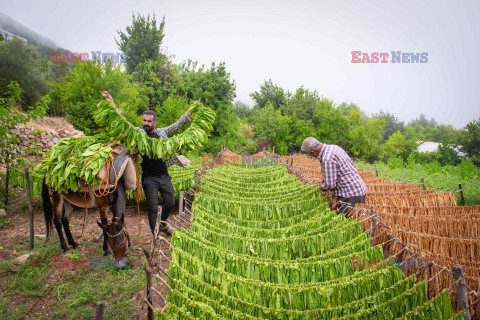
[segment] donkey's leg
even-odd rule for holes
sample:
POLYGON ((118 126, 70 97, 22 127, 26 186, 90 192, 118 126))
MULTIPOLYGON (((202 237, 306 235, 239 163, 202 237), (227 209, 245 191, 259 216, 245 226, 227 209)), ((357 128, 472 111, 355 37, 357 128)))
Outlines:
POLYGON ((53 221, 59 237, 61 248, 62 248, 64 252, 66 252, 70 250, 68 246, 66 245, 62 230, 62 224, 59 222, 63 220, 63 199, 59 193, 54 193, 52 199, 53 197, 54 209, 54 217, 53 221))
MULTIPOLYGON (((108 220, 106 212, 107 212, 108 208, 108 206, 106 205, 101 205, 99 206, 98 206, 101 222, 101 223, 103 226, 107 226, 108 224, 108 220)), ((108 236, 107 231, 103 228, 104 241, 103 244, 104 256, 111 254, 111 253, 108 248, 107 242, 108 236)))
POLYGON ((69 227, 69 221, 71 214, 73 210, 73 206, 69 203, 66 201, 64 201, 64 214, 62 218, 62 223, 68 242, 68 244, 72 246, 73 250, 74 249, 78 247, 78 245, 74 240, 69 227))

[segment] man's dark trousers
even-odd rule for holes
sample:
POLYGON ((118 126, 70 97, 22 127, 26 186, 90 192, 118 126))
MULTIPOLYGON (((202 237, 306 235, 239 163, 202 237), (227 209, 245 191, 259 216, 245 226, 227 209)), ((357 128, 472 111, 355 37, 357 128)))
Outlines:
MULTIPOLYGON (((167 221, 169 215, 175 204, 175 194, 173 185, 171 181, 171 177, 168 173, 160 177, 152 176, 144 177, 142 180, 142 184, 147 202, 147 208, 149 225, 153 235, 156 222, 156 218, 158 213, 158 192, 160 192, 164 202, 163 202, 161 218, 162 221, 167 221)), ((165 223, 161 223, 159 227, 164 227, 165 223)))
POLYGON ((337 213, 341 213, 347 215, 347 216, 355 205, 356 204, 364 204, 366 199, 366 195, 362 195, 364 196, 343 197, 339 196, 338 200, 347 204, 339 205, 337 208, 337 213), (348 204, 350 205, 345 205, 348 204))

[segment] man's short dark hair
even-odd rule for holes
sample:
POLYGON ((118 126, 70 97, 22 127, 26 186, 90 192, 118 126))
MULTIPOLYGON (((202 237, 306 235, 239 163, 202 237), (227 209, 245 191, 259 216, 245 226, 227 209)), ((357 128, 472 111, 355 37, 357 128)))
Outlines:
POLYGON ((156 121, 157 119, 157 115, 155 111, 153 110, 148 110, 144 112, 143 115, 152 115, 154 119, 152 120, 156 121))

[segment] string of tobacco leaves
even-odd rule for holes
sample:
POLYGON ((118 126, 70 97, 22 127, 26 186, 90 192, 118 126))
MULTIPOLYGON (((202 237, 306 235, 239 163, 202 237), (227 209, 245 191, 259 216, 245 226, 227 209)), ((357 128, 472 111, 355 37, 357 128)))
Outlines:
POLYGON ((211 109, 200 104, 193 104, 188 111, 192 114, 193 121, 184 126, 185 130, 166 139, 153 139, 139 131, 122 116, 109 101, 102 101, 98 105, 94 115, 95 122, 105 130, 103 134, 79 138, 73 137, 62 139, 49 150, 48 150, 35 170, 36 175, 45 178, 48 185, 58 191, 67 193, 71 191, 76 192, 79 188, 78 182, 82 179, 85 185, 99 185, 100 182, 96 176, 100 169, 105 166, 108 159, 113 159, 113 149, 107 145, 113 142, 121 142, 129 151, 137 150, 140 154, 145 155, 153 159, 165 159, 173 156, 178 152, 184 152, 201 147, 208 139, 208 135, 213 129, 212 125, 215 120, 215 114, 211 109))

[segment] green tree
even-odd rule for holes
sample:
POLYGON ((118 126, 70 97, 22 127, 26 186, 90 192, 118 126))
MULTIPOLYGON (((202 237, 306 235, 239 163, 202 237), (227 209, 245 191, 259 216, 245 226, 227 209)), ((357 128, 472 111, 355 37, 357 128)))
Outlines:
POLYGON ((8 41, 0 46, 0 95, 8 91, 7 86, 13 81, 17 82, 21 90, 21 98, 19 101, 24 110, 28 109, 28 106, 34 105, 38 100, 48 92, 47 82, 49 73, 49 65, 36 51, 33 47, 25 44, 17 38, 8 41))
POLYGON ((348 137, 349 151, 353 156, 362 158, 368 161, 372 162, 379 159, 380 154, 380 149, 379 145, 383 135, 383 129, 386 124, 384 119, 373 119, 366 116, 361 113, 354 108, 351 108, 348 117, 350 124, 350 128, 348 137))
POLYGON ((407 160, 412 151, 416 150, 418 146, 416 135, 414 128, 407 126, 404 135, 399 131, 397 131, 391 135, 387 141, 382 145, 381 156, 382 159, 386 160, 391 157, 399 157, 405 161, 407 160))
POLYGON ((116 30, 120 38, 119 40, 115 39, 119 49, 125 54, 127 71, 130 73, 134 72, 139 64, 147 62, 148 60, 159 61, 161 57, 160 49, 164 35, 163 31, 165 23, 165 16, 157 27, 157 22, 154 12, 151 18, 148 14, 146 18, 140 14, 136 16, 132 12, 132 24, 126 27, 126 32, 116 30))
POLYGON ((162 56, 159 60, 148 60, 138 64, 135 70, 132 74, 132 80, 142 85, 145 93, 149 101, 149 109, 153 110, 162 105, 164 101, 168 98, 171 92, 175 92, 180 80, 178 74, 177 68, 166 56, 162 56))
POLYGON ((271 79, 264 81, 264 84, 260 86, 260 91, 253 92, 250 96, 255 102, 254 109, 259 109, 265 107, 268 102, 270 102, 275 110, 282 109, 282 106, 285 106, 287 103, 287 95, 282 88, 274 84, 271 79))
POLYGON ((48 102, 48 98, 40 98, 35 107, 29 107, 23 112, 18 109, 21 104, 21 90, 17 82, 11 82, 7 87, 2 97, 0 97, 0 156, 3 161, 7 158, 7 153, 9 153, 10 162, 14 165, 22 165, 26 162, 24 157, 17 157, 18 153, 36 153, 36 147, 31 145, 29 146, 24 146, 18 143, 18 136, 14 134, 10 134, 11 130, 21 123, 25 124, 30 120, 44 115, 48 102))
POLYGON ((394 114, 387 111, 380 110, 378 113, 373 115, 373 118, 377 119, 384 120, 386 124, 384 127, 383 137, 381 142, 384 143, 394 132, 398 131, 403 132, 404 130, 404 122, 400 122, 397 116, 394 114))
POLYGON ((95 122, 92 115, 97 105, 101 100, 101 92, 107 90, 115 100, 116 104, 123 112, 129 121, 136 125, 141 125, 141 115, 147 108, 147 100, 139 84, 129 82, 130 76, 124 72, 121 71, 120 66, 109 63, 105 64, 89 61, 85 63, 77 63, 70 73, 62 78, 60 82, 51 83, 53 87, 48 96, 59 106, 63 107, 69 120, 76 129, 84 131, 88 135, 94 134, 98 131, 98 127, 95 122))
POLYGON ((414 127, 417 125, 418 125, 425 128, 426 127, 435 127, 437 124, 436 120, 432 117, 429 121, 423 113, 421 114, 420 114, 419 118, 413 120, 408 124, 413 127, 414 127))
POLYGON ((477 166, 480 165, 480 117, 477 121, 475 119, 468 123, 460 135, 461 151, 465 153, 470 157, 471 157, 474 162, 477 166))
POLYGON ((272 102, 268 101, 263 107, 254 111, 251 118, 252 123, 255 127, 255 133, 257 138, 266 139, 268 146, 276 146, 276 153, 282 154, 286 154, 289 146, 288 142, 291 141, 290 132, 291 117, 282 115, 280 111, 275 109, 272 102))
POLYGON ((174 83, 172 90, 176 95, 183 96, 191 100, 199 100, 204 104, 216 111, 222 105, 226 103, 231 103, 236 96, 235 91, 236 88, 235 81, 230 79, 230 74, 227 70, 224 62, 217 65, 214 61, 208 69, 203 65, 197 69, 198 63, 190 60, 178 66, 178 75, 179 79, 173 79, 174 83))
POLYGON ((244 119, 250 117, 252 113, 252 110, 249 105, 239 100, 235 101, 235 112, 240 119, 244 119))
POLYGON ((302 86, 296 90, 294 95, 288 96, 288 100, 287 104, 283 106, 282 113, 291 115, 303 120, 307 120, 312 119, 315 113, 315 110, 322 100, 322 97, 319 96, 317 91, 310 91, 302 86))

